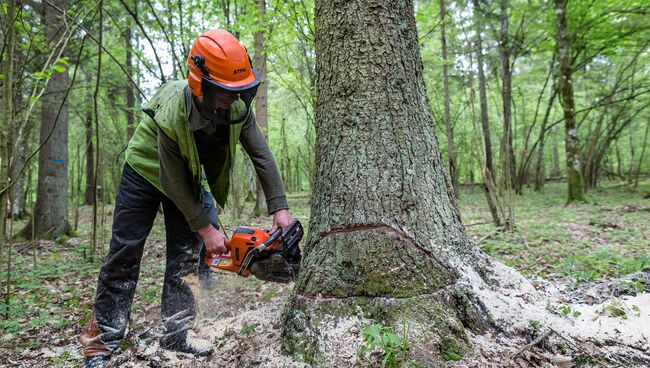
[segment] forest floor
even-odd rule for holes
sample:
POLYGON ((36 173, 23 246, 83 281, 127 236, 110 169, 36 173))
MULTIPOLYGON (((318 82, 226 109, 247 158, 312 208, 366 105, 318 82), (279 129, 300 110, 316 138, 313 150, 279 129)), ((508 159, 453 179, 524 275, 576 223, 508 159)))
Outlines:
MULTIPOLYGON (((514 197, 517 228, 511 232, 499 232, 492 226, 482 191, 477 187, 465 187, 461 192, 461 209, 463 221, 475 241, 489 254, 532 279, 544 278, 566 291, 591 282, 598 282, 627 275, 650 265, 650 199, 644 199, 650 192, 650 181, 644 181, 635 192, 628 190, 624 183, 609 182, 588 194, 588 203, 565 206, 565 184, 548 184, 543 194, 526 190, 525 196, 514 197)), ((199 292, 200 316, 196 330, 199 336, 214 343, 215 353, 208 359, 200 359, 159 349, 156 337, 160 332, 159 309, 164 262, 164 226, 160 215, 146 245, 128 335, 110 365, 125 367, 304 367, 279 353, 280 330, 279 317, 292 285, 264 283, 254 278, 245 279, 231 274, 219 274, 217 290, 199 292)), ((101 256, 90 261, 90 224, 91 208, 82 208, 76 237, 37 242, 14 242, 11 263, 9 304, 6 303, 7 263, 2 264, 3 299, 0 303, 0 367, 74 367, 82 361, 77 338, 91 316, 91 305, 101 256)), ((308 192, 289 196, 293 215, 306 225, 309 221, 309 199, 308 192)), ((236 218, 227 213, 221 217, 227 231, 232 232, 239 224, 270 227, 270 218, 236 218)), ((650 311, 613 306, 609 312, 614 318, 631 319, 650 311)), ((105 226, 99 231, 103 238, 97 254, 105 255, 110 228, 111 205, 106 204, 105 226)), ((568 310, 565 314, 579 319, 580 310, 568 310)), ((23 224, 19 222, 14 225, 15 233, 23 224)), ((243 213, 252 213, 248 204, 243 213)), ((498 362, 503 357, 497 356, 493 362, 498 362)), ((349 355, 362 354, 350 350, 349 355)), ((643 290, 646 285, 634 285, 643 290)))

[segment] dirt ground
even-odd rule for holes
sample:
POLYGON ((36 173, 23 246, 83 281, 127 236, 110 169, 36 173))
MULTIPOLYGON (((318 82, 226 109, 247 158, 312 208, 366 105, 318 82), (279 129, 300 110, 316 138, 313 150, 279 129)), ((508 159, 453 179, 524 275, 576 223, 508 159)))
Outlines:
MULTIPOLYGON (((629 331, 641 329, 635 336, 646 337, 638 341, 640 351, 650 352, 650 299, 647 293, 650 283, 630 286, 647 292, 638 296, 620 294, 612 287, 597 287, 618 274, 606 274, 612 266, 624 270, 627 260, 650 253, 650 201, 630 199, 619 204, 602 203, 595 207, 580 207, 567 219, 564 207, 546 217, 560 224, 563 232, 549 233, 543 226, 535 227, 535 210, 521 214, 522 230, 506 238, 498 233, 486 238, 491 233, 484 224, 467 227, 473 237, 491 255, 526 273, 536 286, 548 295, 547 309, 577 326, 586 323, 594 327, 594 334, 613 334, 610 339, 620 339, 629 331), (568 248, 557 249, 568 254, 580 247, 593 250, 601 246, 609 246, 625 255, 612 261, 590 280, 589 275, 603 265, 580 253, 567 269, 560 267, 563 259, 543 257, 545 253, 553 253, 561 242, 568 248), (603 296, 614 297, 618 304, 603 303, 603 296)), ((140 279, 133 307, 128 335, 111 361, 111 367, 307 367, 280 354, 281 312, 293 285, 265 283, 253 278, 242 278, 233 274, 216 273, 217 287, 213 290, 202 290, 195 286, 200 309, 195 328, 197 336, 212 343, 216 352, 209 358, 199 358, 163 350, 157 345, 161 330, 159 308, 164 262, 164 232, 160 215, 145 248, 140 279)), ((11 306, 3 305, 9 316, 0 323, 0 367, 76 367, 82 359, 77 338, 89 317, 99 261, 88 262, 87 220, 91 209, 81 211, 81 237, 37 243, 37 258, 33 253, 34 245, 28 242, 14 244, 14 271, 11 306)), ((549 333, 545 339, 524 350, 512 361, 506 359, 547 331, 531 317, 528 332, 513 337, 506 334, 471 336, 474 349, 459 362, 449 362, 448 366, 460 367, 609 366, 626 366, 624 357, 605 360, 592 354, 589 346, 570 346, 560 330, 549 333)), ((481 196, 470 194, 462 216, 466 224, 490 221, 481 207, 474 208, 474 203, 480 203, 481 196)), ((222 218, 228 231, 233 231, 238 224, 269 227, 269 218, 250 218, 240 221, 226 214, 222 218)), ((381 350, 363 354, 354 351, 345 353, 357 357, 357 367, 380 366, 381 350)), ((308 225, 308 198, 302 196, 293 198, 294 215, 308 225)), ((106 206, 106 224, 110 224, 110 209, 106 206)), ((104 238, 108 237, 109 227, 103 229, 104 238)), ((629 267, 641 269, 639 263, 629 267)))

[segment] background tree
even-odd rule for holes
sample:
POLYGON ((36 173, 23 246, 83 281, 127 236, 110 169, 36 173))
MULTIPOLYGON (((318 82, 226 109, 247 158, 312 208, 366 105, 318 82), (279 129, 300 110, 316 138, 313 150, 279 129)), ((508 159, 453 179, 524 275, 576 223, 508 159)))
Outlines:
MULTIPOLYGON (((66 91, 69 87, 69 79, 67 73, 55 73, 52 77, 42 103, 41 114, 40 141, 44 142, 48 139, 39 152, 38 169, 39 167, 37 194, 37 200, 35 208, 34 233, 40 238, 55 238, 70 231, 70 225, 68 219, 68 158, 67 154, 68 132, 68 115, 66 97, 66 91)), ((60 13, 51 6, 45 6, 44 11, 44 23, 48 25, 46 32, 46 38, 53 49, 59 53, 66 48, 67 40, 61 36, 68 32, 68 24, 60 13)), ((65 10, 68 5, 68 0, 57 0, 52 3, 60 9, 65 10)))
MULTIPOLYGON (((257 4, 259 20, 258 30, 254 33, 255 47, 254 61, 253 63, 259 74, 261 82, 257 92, 255 106, 255 112, 256 120, 267 141, 268 141, 268 107, 267 103, 268 85, 265 45, 265 30, 266 24, 265 20, 266 14, 266 0, 257 0, 257 4)), ((254 210, 254 215, 259 216, 266 212, 266 202, 263 190, 261 184, 256 177, 256 200, 254 210)))
POLYGON ((566 0, 555 0, 555 11, 557 22, 557 32, 556 36, 560 67, 559 83, 559 87, 564 114, 566 161, 566 166, 568 190, 567 202, 585 201, 584 192, 584 180, 582 174, 581 163, 578 151, 579 145, 577 128, 575 120, 575 107, 573 91, 571 53, 570 41, 568 32, 566 0))

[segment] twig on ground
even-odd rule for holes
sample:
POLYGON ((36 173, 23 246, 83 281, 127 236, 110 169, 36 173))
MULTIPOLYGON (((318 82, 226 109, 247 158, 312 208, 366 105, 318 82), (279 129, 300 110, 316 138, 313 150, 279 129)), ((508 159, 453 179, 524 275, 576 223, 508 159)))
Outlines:
MULTIPOLYGON (((549 329, 566 342, 570 345, 576 350, 593 359, 604 366, 608 366, 608 364, 601 359, 597 357, 592 355, 588 352, 583 349, 579 346, 572 340, 564 336, 553 328, 549 328, 549 329)), ((627 366, 621 362, 617 359, 616 359, 612 357, 609 359, 613 359, 617 363, 617 367, 627 366)))
POLYGON ((475 226, 479 225, 490 224, 493 222, 491 221, 480 221, 482 222, 477 222, 464 225, 467 227, 475 226))
POLYGON ((498 232, 497 230, 494 230, 481 238, 477 240, 476 244, 479 245, 483 243, 486 240, 498 232))
POLYGON ((549 328, 543 333, 530 343, 524 346, 519 349, 512 355, 511 355, 510 359, 512 359, 516 357, 524 351, 538 344, 547 337, 553 332, 553 330, 549 328))

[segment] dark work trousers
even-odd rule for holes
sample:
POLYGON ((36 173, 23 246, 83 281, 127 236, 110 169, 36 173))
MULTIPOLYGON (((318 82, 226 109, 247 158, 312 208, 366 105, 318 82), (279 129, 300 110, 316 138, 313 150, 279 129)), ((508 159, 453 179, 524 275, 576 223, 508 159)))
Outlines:
MULTIPOLYGON (((101 333, 101 341, 110 353, 115 350, 123 338, 128 324, 130 310, 138 279, 145 241, 150 232, 160 204, 162 203, 164 215, 166 235, 166 264, 161 305, 161 315, 163 326, 163 341, 178 338, 185 338, 186 331, 191 328, 196 311, 194 297, 189 285, 182 278, 196 271, 199 249, 203 245, 199 235, 191 230, 181 211, 175 206, 173 202, 127 164, 124 168, 115 207, 110 248, 99 273, 94 309, 97 327, 101 333)), ((216 211, 212 195, 208 192, 203 192, 204 208, 216 225, 216 211)))

